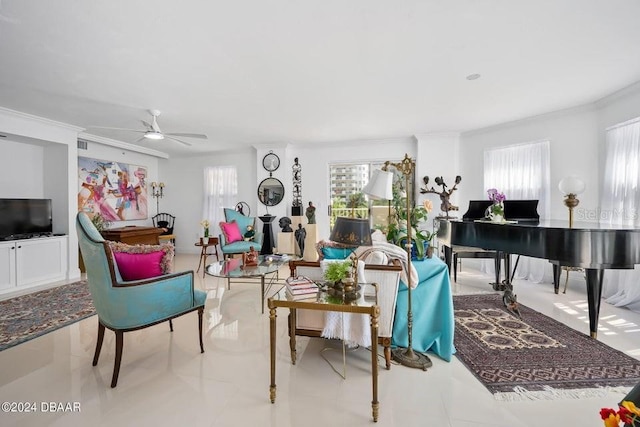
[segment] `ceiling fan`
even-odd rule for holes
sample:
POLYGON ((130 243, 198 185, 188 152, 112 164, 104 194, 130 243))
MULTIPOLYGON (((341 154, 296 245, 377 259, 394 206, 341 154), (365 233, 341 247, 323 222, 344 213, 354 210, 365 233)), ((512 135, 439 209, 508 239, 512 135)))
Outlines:
POLYGON ((98 129, 124 130, 143 134, 144 135, 135 142, 138 142, 146 139, 157 140, 168 139, 182 144, 187 146, 191 146, 191 144, 175 137, 185 137, 201 139, 207 139, 207 135, 191 133, 166 133, 161 130, 158 124, 157 120, 161 113, 159 110, 148 110, 148 111, 152 117, 151 123, 144 120, 142 122, 146 129, 144 130, 109 127, 91 127, 98 129))

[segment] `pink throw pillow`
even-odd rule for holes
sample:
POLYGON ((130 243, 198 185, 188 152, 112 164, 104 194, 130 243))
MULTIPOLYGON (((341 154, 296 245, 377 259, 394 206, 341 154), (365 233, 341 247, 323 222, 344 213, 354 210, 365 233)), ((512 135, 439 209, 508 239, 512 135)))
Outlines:
POLYGON ((165 243, 158 245, 149 245, 143 244, 131 245, 120 242, 108 241, 109 246, 113 254, 120 252, 132 254, 145 254, 160 251, 162 251, 164 255, 161 261, 161 265, 162 274, 168 274, 172 273, 174 253, 174 246, 170 243, 165 243))
POLYGON ((164 251, 158 251, 147 253, 135 253, 115 252, 114 255, 117 265, 123 280, 128 281, 138 280, 157 277, 163 274, 161 266, 161 262, 164 255, 164 251))
POLYGON ((224 222, 220 222, 220 228, 224 234, 225 238, 227 244, 243 240, 243 238, 238 225, 236 221, 234 220, 228 223, 224 222))

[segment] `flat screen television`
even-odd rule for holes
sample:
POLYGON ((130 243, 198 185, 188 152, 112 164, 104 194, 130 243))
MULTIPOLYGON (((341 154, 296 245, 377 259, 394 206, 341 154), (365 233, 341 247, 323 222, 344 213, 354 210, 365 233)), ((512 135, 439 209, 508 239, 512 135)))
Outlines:
POLYGON ((51 199, 0 199, 0 240, 10 240, 43 236, 50 236, 53 230, 52 223, 52 203, 51 199))

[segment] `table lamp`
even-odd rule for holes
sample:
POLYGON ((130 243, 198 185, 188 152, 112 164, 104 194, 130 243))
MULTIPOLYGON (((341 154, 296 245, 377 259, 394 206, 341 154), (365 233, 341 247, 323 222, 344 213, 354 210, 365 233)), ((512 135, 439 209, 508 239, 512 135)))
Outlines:
POLYGON ((564 202, 565 206, 569 209, 569 227, 573 228, 573 209, 578 206, 579 202, 577 195, 581 194, 585 189, 585 183, 578 177, 572 175, 564 178, 559 182, 559 190, 565 195, 564 202))

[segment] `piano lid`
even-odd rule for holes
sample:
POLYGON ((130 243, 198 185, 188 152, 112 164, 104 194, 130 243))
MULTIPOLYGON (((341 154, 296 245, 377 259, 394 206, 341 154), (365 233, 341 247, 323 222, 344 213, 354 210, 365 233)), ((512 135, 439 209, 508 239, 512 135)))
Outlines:
MULTIPOLYGON (((505 219, 522 222, 539 222, 540 218, 537 212, 538 200, 504 200, 505 219)), ((490 200, 471 200, 469 203, 469 208, 462 218, 464 220, 474 220, 484 218, 486 210, 492 203, 490 200)))

